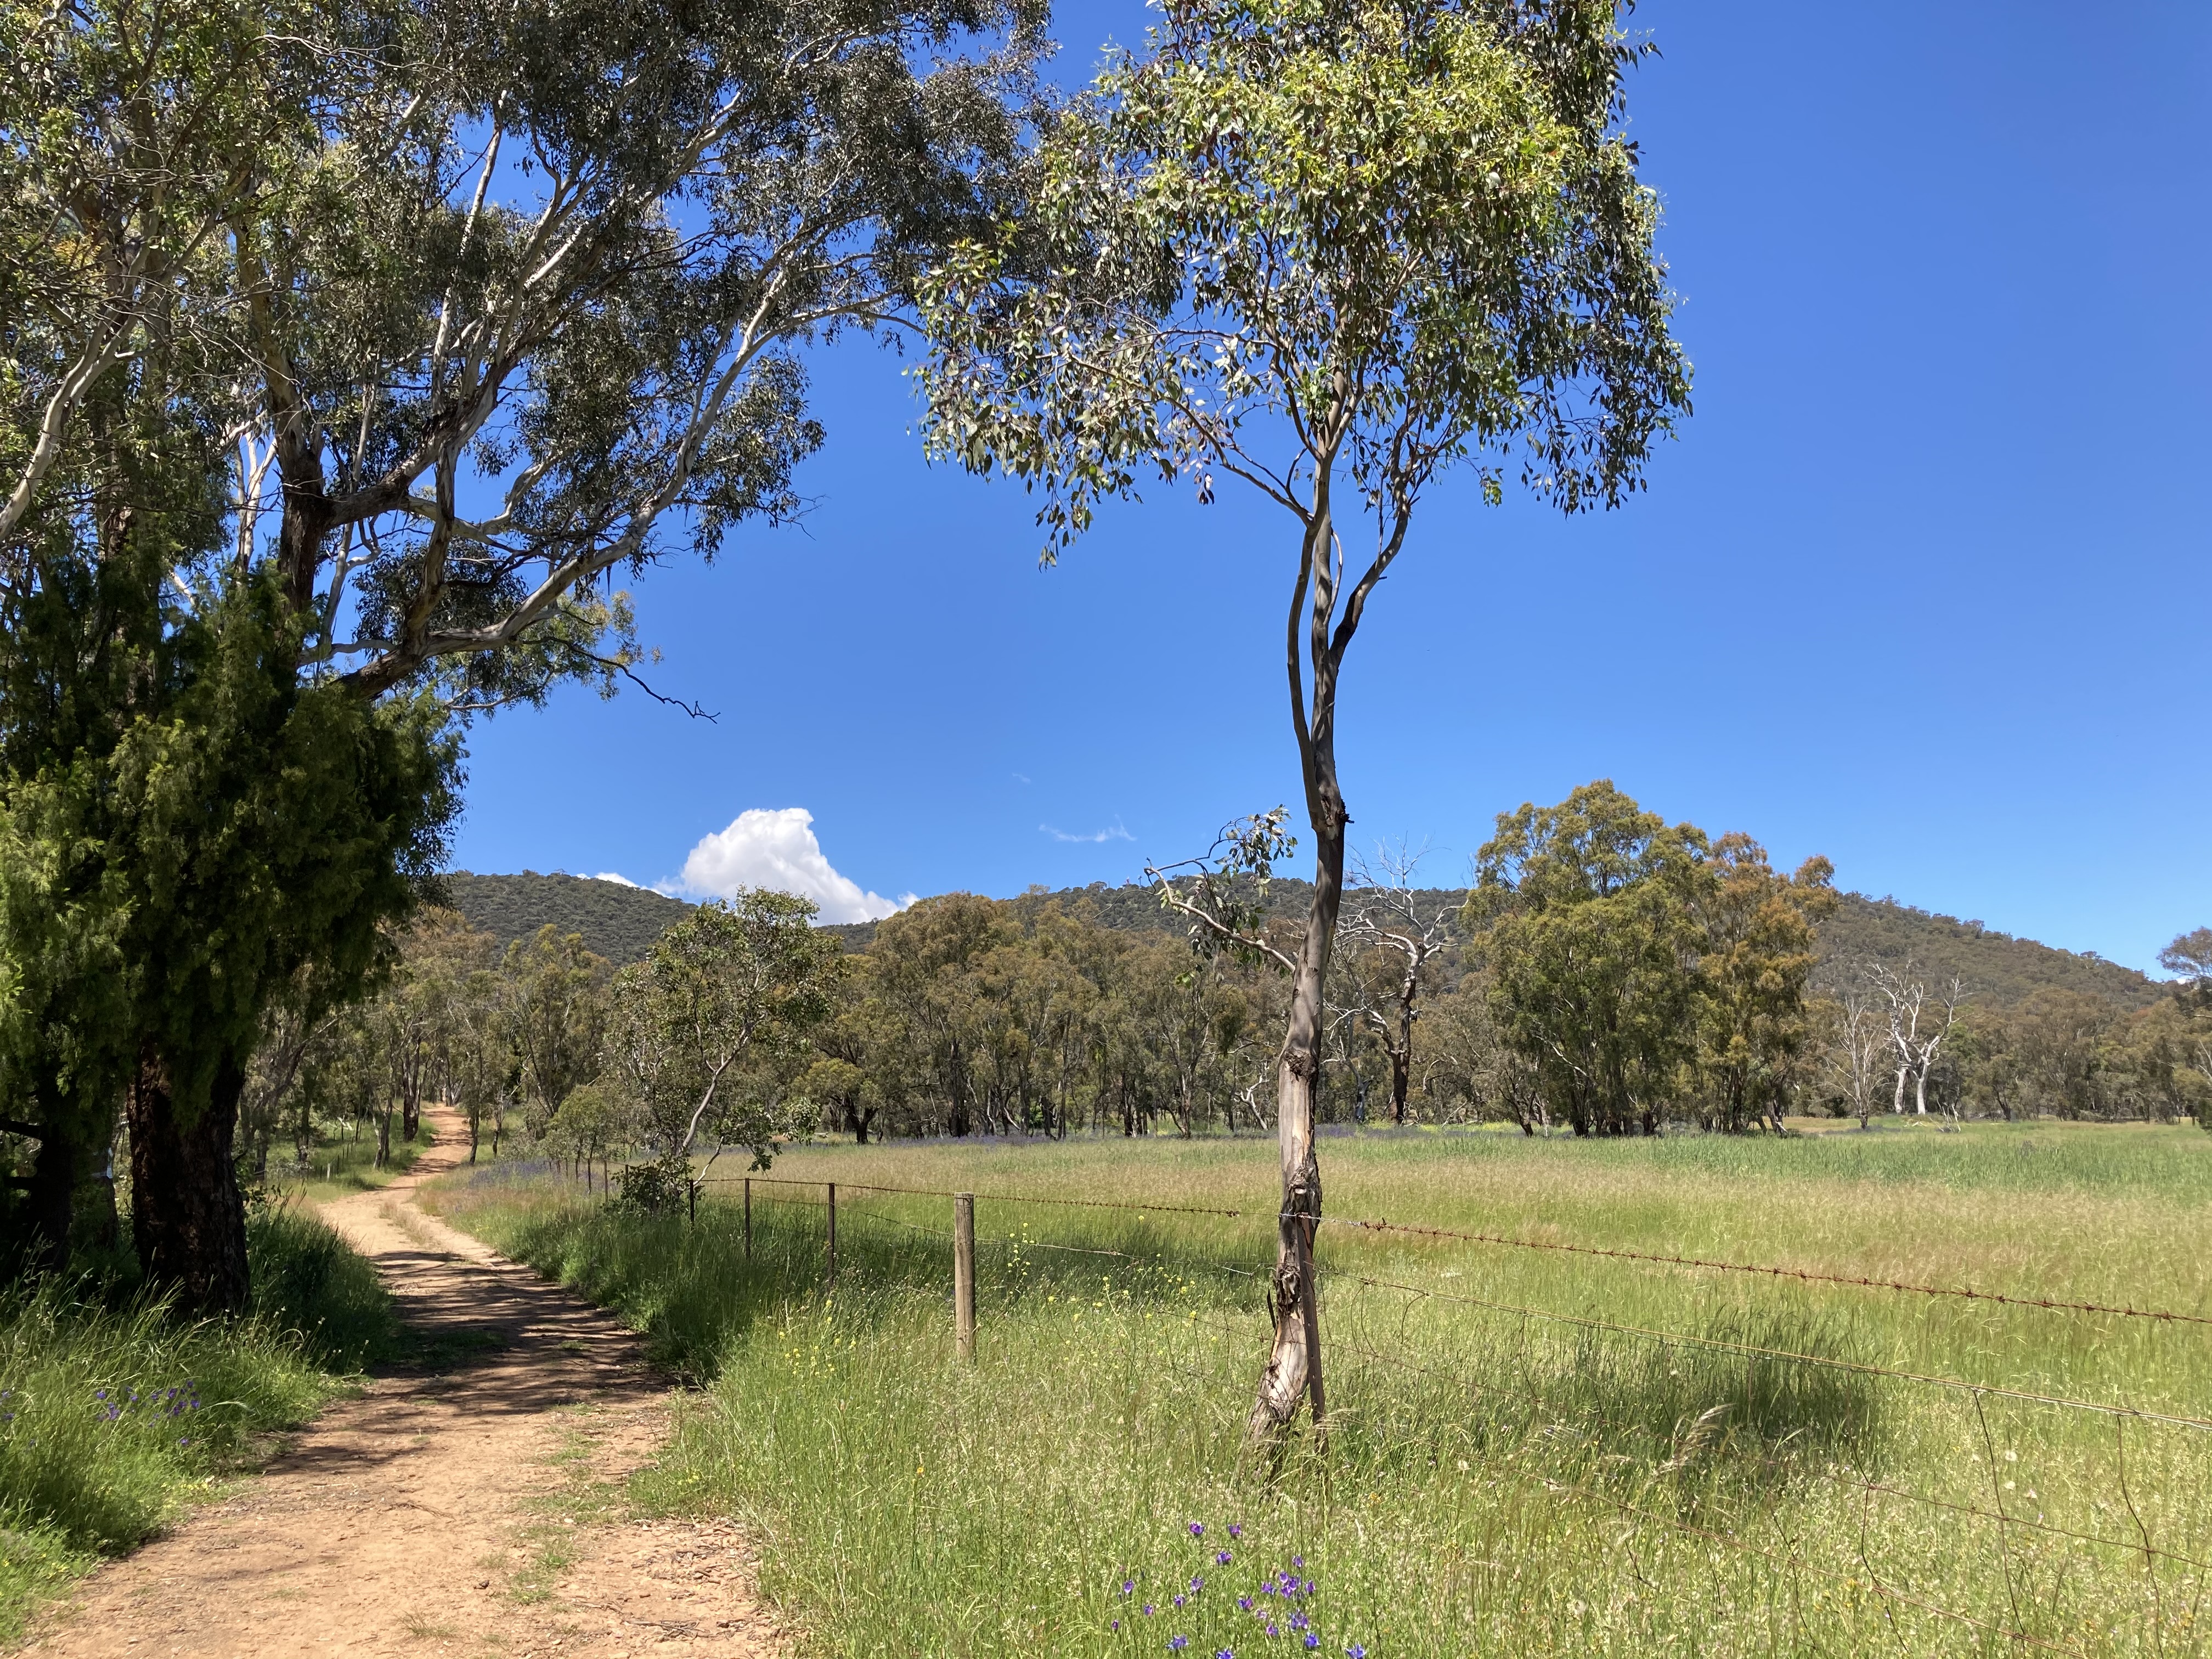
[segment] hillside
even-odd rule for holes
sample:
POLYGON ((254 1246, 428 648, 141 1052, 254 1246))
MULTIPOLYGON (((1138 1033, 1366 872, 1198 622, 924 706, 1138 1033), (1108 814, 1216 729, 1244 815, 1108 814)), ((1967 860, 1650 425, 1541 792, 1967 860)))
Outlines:
POLYGON ((2012 1004, 2042 988, 2058 988, 2100 995, 2130 1008, 2144 1006, 2166 994, 2166 988, 2135 969, 2094 956, 2071 952, 1988 928, 1981 921, 1964 921, 1854 893, 1844 895, 1838 911, 1821 928, 1825 976, 1845 962, 1869 959, 1900 968, 1908 955, 1925 978, 1946 981, 1955 975, 1979 997, 1998 1005, 2012 1004))
MULTIPOLYGON (((2162 986, 2131 969, 1883 899, 1845 893, 1838 912, 1821 929, 1826 979, 1847 963, 1869 959, 1900 968, 1908 957, 1929 979, 1961 978, 1978 998, 2008 1006, 2043 988, 2055 988, 2100 995, 2129 1008, 2146 1006, 2165 994, 2162 986)), ((526 873, 502 876, 459 874, 447 878, 457 906, 474 925, 508 939, 526 936, 544 922, 583 934, 589 947, 618 963, 635 960, 690 907, 649 890, 572 876, 526 873)), ((1024 894, 1025 900, 1058 902, 1110 927, 1182 932, 1146 885, 1094 883, 1085 887, 1024 894)), ((1285 917, 1303 913, 1310 889, 1304 881, 1285 878, 1271 884, 1269 909, 1285 917)), ((874 922, 830 926, 848 950, 866 950, 873 939, 874 922)), ((1455 907, 1461 895, 1451 890, 1429 890, 1419 895, 1423 902, 1455 907)))
POLYGON ((520 874, 496 875, 455 872, 444 878, 453 905, 475 927, 493 934, 504 943, 527 937, 549 922, 565 933, 580 933, 589 949, 618 964, 639 959, 659 936, 684 915, 692 907, 651 890, 592 878, 526 872, 520 874))

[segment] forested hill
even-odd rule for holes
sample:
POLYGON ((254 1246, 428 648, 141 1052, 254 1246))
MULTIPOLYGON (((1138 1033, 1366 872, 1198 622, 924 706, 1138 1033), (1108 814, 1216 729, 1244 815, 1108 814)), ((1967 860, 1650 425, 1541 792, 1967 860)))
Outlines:
MULTIPOLYGON (((1869 959, 1901 968, 1909 957, 1922 977, 1940 982, 1957 975, 1978 998, 2007 1006, 2046 987, 2096 994, 2130 1008, 2145 1006, 2164 995, 2166 988, 2135 969, 2089 955, 2077 954, 1884 899, 1849 892, 1821 929, 1822 951, 1831 973, 1843 963, 1869 959)), ((1090 910, 1101 923, 1115 927, 1182 930, 1147 886, 1091 884, 1088 887, 1027 896, 1090 910)), ((1270 884, 1268 909, 1284 916, 1303 915, 1311 888, 1302 880, 1283 878, 1270 884)), ((1413 896, 1425 914, 1433 906, 1455 913, 1464 894, 1460 890, 1424 890, 1413 896)), ((873 923, 840 928, 850 949, 864 949, 873 931, 873 923)))
POLYGON ((1997 1004, 2010 1004, 2045 988, 2097 994, 2130 1008, 2147 1006, 2167 994, 2169 988, 2134 969, 2091 954, 2074 953, 1950 917, 1850 892, 1820 929, 1824 956, 1830 965, 1869 958, 1900 968, 1908 954, 1924 977, 1936 981, 1959 977, 1970 990, 1997 1004))
MULTIPOLYGON (((1869 959, 1901 967, 1908 956, 1924 977, 1941 981, 1956 975, 1980 998, 2005 1006, 2046 987, 2096 994, 2128 1007, 2143 1006, 2164 994, 2164 988, 2132 969, 1881 899, 1849 893, 1820 932, 1830 972, 1842 963, 1869 959)), ((545 922, 583 935, 588 947, 617 963, 635 960, 690 907, 651 890, 584 878, 526 872, 520 875, 455 874, 447 878, 456 906, 476 926, 507 940, 527 936, 545 922)), ((1055 901, 1115 928, 1182 931, 1147 886, 1093 884, 1087 887, 1024 895, 1028 902, 1055 901)), ((1269 888, 1269 910, 1287 916, 1303 913, 1310 888, 1303 880, 1280 879, 1269 888)), ((832 926, 849 950, 864 950, 873 938, 873 922, 832 926)), ((1462 894, 1454 890, 1428 890, 1415 896, 1422 906, 1455 909, 1462 894)))
POLYGON ((593 878, 526 872, 520 874, 495 875, 455 872, 444 878, 453 905, 476 928, 492 933, 503 943, 533 935, 541 926, 550 923, 564 933, 580 933, 587 948, 618 964, 639 959, 659 936, 684 916, 691 907, 652 890, 593 878))

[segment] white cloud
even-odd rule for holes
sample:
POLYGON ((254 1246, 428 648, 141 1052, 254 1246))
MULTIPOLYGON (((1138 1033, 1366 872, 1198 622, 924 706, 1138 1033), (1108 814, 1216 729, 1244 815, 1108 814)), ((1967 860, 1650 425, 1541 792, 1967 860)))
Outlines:
POLYGON ((727 897, 745 886, 793 892, 816 901, 824 922, 853 922, 884 918, 915 901, 912 893, 895 901, 865 890, 830 865, 811 828, 812 816, 805 808, 748 809, 725 830, 702 837, 688 855, 680 878, 683 887, 692 893, 727 897))
POLYGON ((1133 837, 1121 823, 1118 817, 1113 825, 1091 833, 1068 833, 1044 823, 1039 825, 1040 831, 1062 842, 1103 843, 1111 841, 1133 841, 1133 837))
POLYGON ((641 884, 617 872, 602 871, 590 878, 613 883, 628 887, 638 888, 641 884))

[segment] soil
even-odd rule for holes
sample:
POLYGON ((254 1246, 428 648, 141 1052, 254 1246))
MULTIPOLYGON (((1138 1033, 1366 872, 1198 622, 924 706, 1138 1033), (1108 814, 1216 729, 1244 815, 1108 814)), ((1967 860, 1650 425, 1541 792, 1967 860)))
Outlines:
POLYGON ((618 1484, 664 1441, 673 1393, 620 1322, 425 1213, 415 1200, 417 1182, 466 1158, 465 1127, 447 1119, 412 1170, 383 1188, 324 1205, 320 1212, 380 1269, 405 1320, 447 1366, 380 1374, 299 1435, 264 1468, 128 1558, 102 1567, 27 1648, 44 1659, 148 1659, 148 1656, 477 1656, 483 1659, 763 1659, 786 1651, 785 1632, 756 1599, 748 1541, 730 1524, 627 1517, 618 1484))

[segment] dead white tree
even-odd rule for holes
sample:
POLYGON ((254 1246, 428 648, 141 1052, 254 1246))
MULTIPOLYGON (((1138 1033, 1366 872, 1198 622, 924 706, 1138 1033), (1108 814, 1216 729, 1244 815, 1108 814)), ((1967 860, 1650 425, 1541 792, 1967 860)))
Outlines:
POLYGON ((1402 842, 1395 851, 1378 843, 1374 866, 1355 855, 1352 881, 1339 930, 1340 941, 1352 952, 1391 959, 1392 970, 1385 994, 1359 997, 1358 1013, 1386 1051, 1391 1068, 1390 1094, 1393 1122, 1402 1127, 1407 1116, 1414 1025, 1420 1017, 1419 1000, 1433 971, 1433 963, 1451 942, 1450 920, 1459 905, 1451 896, 1422 893, 1413 886, 1413 877, 1427 848, 1410 850, 1402 842))
POLYGON ((1946 990, 1934 990, 1913 975, 1913 965, 1909 957, 1901 971, 1877 963, 1869 966, 1868 978, 1885 1006, 1889 1048, 1896 1066, 1893 1113, 1902 1115, 1907 1081, 1913 1083, 1917 1115, 1927 1115, 1927 1080, 1938 1054, 1954 1027, 1959 1010, 1967 999, 1961 981, 1954 977, 1946 990))
POLYGON ((1892 1046, 1885 1010, 1878 1006, 1878 995, 1866 982, 1863 970, 1859 983, 1846 990, 1839 1000, 1840 1017, 1830 1056, 1832 1071, 1863 1130, 1874 1111, 1881 1082, 1888 1071, 1886 1062, 1892 1046))

